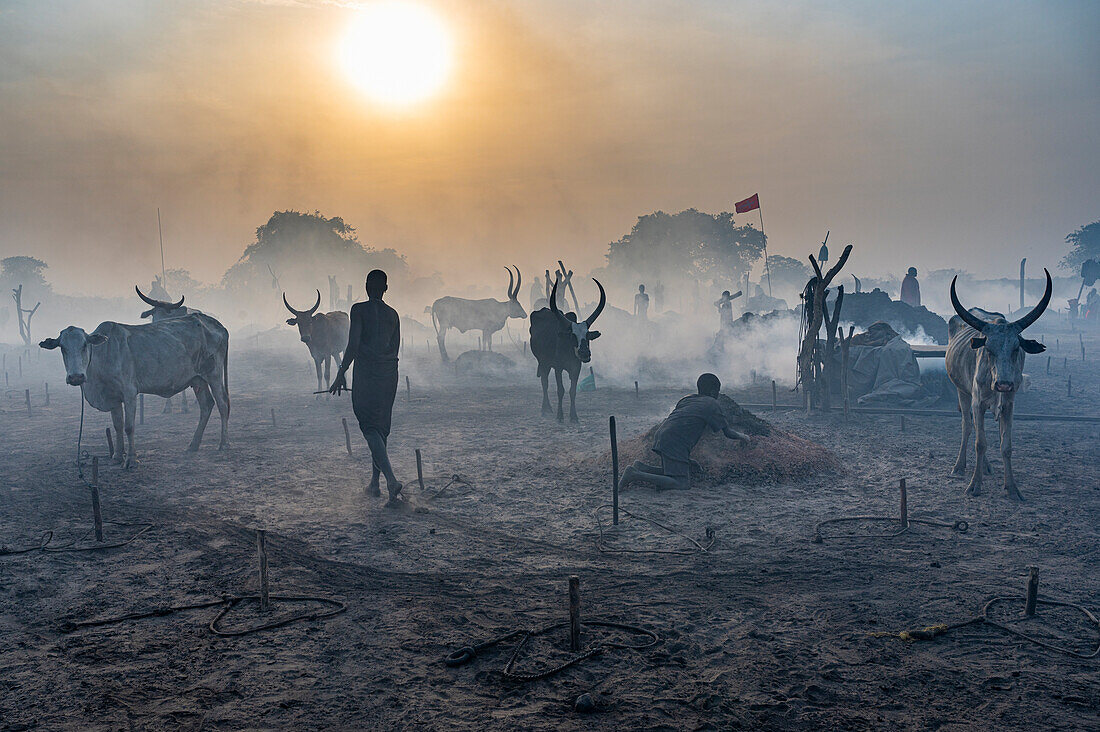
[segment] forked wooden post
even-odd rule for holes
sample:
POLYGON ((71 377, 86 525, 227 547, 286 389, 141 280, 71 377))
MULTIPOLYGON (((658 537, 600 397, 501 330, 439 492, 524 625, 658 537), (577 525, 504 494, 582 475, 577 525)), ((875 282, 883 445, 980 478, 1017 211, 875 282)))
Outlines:
POLYGON ((259 584, 260 606, 261 612, 267 612, 270 606, 268 580, 268 561, 266 549, 266 531, 259 528, 256 532, 259 566, 259 584))
POLYGON ((96 542, 100 543, 104 542, 103 526, 101 510, 100 497, 98 486, 98 475, 99 471, 98 456, 92 457, 92 485, 91 490, 94 530, 96 542))
POLYGON ((111 430, 108 426, 106 429, 106 438, 109 451, 109 457, 113 458, 115 454, 113 441, 112 436, 111 430))
POLYGON ((421 450, 416 447, 415 452, 417 470, 418 484, 422 495, 425 489, 424 482, 421 450))
POLYGON ((613 475, 613 525, 618 525, 619 519, 619 478, 620 480, 618 449, 617 448, 617 431, 616 420, 614 416, 609 416, 609 422, 613 475))
POLYGON ((139 425, 144 425, 144 411, 145 413, 144 404, 144 393, 138 395, 139 401, 139 425))
POLYGON ((352 452, 350 436, 347 420, 346 418, 342 418, 343 432, 344 430, 346 448, 349 455, 352 455, 352 452))
POLYGON ((907 492, 906 479, 902 478, 899 483, 900 491, 900 510, 901 528, 904 529, 908 527, 907 504, 907 492))
POLYGON ((570 650, 573 652, 580 652, 581 647, 580 601, 579 582, 579 577, 573 574, 569 579, 569 603, 570 625, 570 650))
POLYGON ((1038 577, 1038 567, 1030 566, 1026 589, 1025 612, 1025 617, 1034 617, 1037 603, 1038 577))

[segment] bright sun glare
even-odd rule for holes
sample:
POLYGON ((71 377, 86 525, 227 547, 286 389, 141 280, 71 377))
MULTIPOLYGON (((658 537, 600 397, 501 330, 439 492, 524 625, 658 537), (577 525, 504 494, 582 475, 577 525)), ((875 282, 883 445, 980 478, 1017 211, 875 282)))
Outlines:
POLYGON ((452 41, 450 33, 440 17, 431 9, 415 2, 399 0, 382 0, 363 7, 357 14, 346 32, 338 50, 341 67, 353 83, 375 102, 397 106, 411 105, 429 98, 440 89, 448 77, 452 63, 452 41))

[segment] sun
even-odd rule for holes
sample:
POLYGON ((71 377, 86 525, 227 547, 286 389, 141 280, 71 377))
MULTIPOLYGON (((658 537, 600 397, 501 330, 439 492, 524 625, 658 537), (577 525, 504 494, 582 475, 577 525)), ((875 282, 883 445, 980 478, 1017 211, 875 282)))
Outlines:
POLYGON ((353 84, 375 102, 392 106, 409 106, 430 98, 442 88, 451 71, 453 46, 451 34, 442 19, 430 8, 415 2, 403 0, 381 0, 362 7, 347 29, 339 47, 340 66, 353 84))

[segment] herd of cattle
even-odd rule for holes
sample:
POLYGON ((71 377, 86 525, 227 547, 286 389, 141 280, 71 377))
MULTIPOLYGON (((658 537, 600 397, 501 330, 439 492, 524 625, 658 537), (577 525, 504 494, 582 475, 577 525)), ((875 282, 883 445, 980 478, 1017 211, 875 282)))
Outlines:
MULTIPOLYGON (((228 381, 229 332, 216 318, 184 306, 184 298, 175 303, 150 298, 135 288, 140 299, 151 307, 140 315, 152 323, 132 326, 107 320, 90 333, 74 325, 39 343, 43 349, 61 349, 68 384, 80 387, 87 403, 101 411, 110 412, 119 443, 113 457, 127 468, 135 463, 134 420, 139 393, 169 398, 191 387, 200 407, 200 419, 188 450, 197 451, 214 405, 221 418, 220 450, 227 447, 230 404, 228 381)), ((1021 385, 1025 353, 1041 353, 1046 347, 1021 335, 1044 313, 1052 295, 1052 282, 1048 271, 1045 295, 1030 313, 1011 323, 1002 315, 977 308, 965 309, 958 299, 955 280, 951 285, 951 301, 956 314, 951 318, 946 359, 947 374, 957 389, 962 421, 962 442, 954 472, 963 475, 970 434, 976 432, 975 466, 966 492, 978 495, 984 474, 990 472, 983 415, 991 409, 999 423, 1004 467, 1004 487, 1010 498, 1022 500, 1011 472, 1013 398, 1021 385)), ((559 309, 557 282, 542 308, 530 313, 530 346, 542 384, 544 414, 553 413, 548 392, 550 371, 555 373, 558 397, 557 420, 563 422, 564 374, 570 377, 570 421, 578 422, 575 401, 581 366, 592 359, 591 342, 601 336, 592 327, 608 301, 602 283, 593 279, 600 292, 599 304, 585 320, 559 309)), ((523 278, 518 268, 509 271, 508 300, 441 297, 430 308, 441 357, 446 361, 445 335, 448 329, 482 332, 482 348, 491 349, 492 335, 503 329, 508 319, 529 317, 517 298, 523 278)), ((318 289, 316 303, 307 310, 295 310, 283 295, 284 306, 293 314, 286 324, 296 326, 315 363, 318 391, 330 384, 330 358, 339 361, 348 341, 350 322, 347 312, 317 313, 322 298, 318 289)))

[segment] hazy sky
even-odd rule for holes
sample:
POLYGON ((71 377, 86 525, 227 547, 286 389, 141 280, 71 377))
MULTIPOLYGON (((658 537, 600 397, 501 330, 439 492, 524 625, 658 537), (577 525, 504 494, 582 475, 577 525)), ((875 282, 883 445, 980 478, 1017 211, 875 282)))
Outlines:
POLYGON ((1031 266, 1054 265, 1064 252, 1064 234, 1100 217, 1100 2, 778 3, 550 0, 433 3, 456 36, 456 67, 442 94, 410 111, 397 112, 366 100, 337 65, 335 48, 355 3, 293 1, 0 0, 0 255, 33 254, 50 263, 49 277, 64 291, 119 292, 159 270, 155 208, 162 207, 168 266, 187 266, 198 279, 216 281, 275 209, 321 210, 356 225, 365 244, 398 247, 416 270, 498 275, 503 262, 540 267, 561 256, 581 271, 602 264, 607 243, 629 231, 637 216, 655 210, 731 210, 733 201, 759 191, 772 252, 802 257, 831 229, 831 243, 857 245, 852 271, 872 273, 961 266, 987 275, 1011 275, 1025 253, 1031 266))

